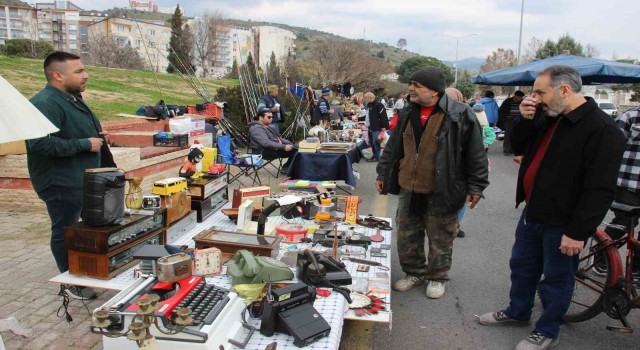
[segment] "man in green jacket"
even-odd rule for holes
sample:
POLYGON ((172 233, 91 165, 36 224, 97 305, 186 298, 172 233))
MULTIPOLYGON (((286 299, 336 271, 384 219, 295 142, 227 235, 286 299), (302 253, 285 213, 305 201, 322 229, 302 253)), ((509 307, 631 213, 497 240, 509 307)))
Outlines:
MULTIPOLYGON (((116 165, 105 141, 108 132, 103 131, 99 121, 95 115, 82 99, 81 92, 85 91, 88 75, 78 55, 64 52, 54 52, 44 60, 44 71, 48 84, 30 100, 60 131, 41 138, 27 141, 27 155, 28 169, 33 186, 39 197, 45 202, 51 221, 51 249, 60 272, 68 271, 68 258, 65 246, 63 229, 79 220, 83 204, 83 180, 85 170, 89 168, 110 167, 116 165)), ((67 293, 72 297, 80 299, 91 299, 96 297, 95 292, 88 288, 68 286, 67 293)))

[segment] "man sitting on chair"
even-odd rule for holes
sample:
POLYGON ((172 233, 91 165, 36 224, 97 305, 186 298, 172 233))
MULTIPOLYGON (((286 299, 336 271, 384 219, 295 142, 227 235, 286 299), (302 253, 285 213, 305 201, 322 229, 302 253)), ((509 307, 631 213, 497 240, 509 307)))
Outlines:
POLYGON ((249 124, 250 140, 250 145, 254 152, 258 149, 262 151, 263 158, 267 159, 282 158, 289 158, 279 172, 286 173, 289 165, 297 152, 297 148, 293 146, 291 141, 281 138, 275 130, 270 127, 273 117, 270 109, 266 108, 260 110, 254 118, 254 121, 249 124))

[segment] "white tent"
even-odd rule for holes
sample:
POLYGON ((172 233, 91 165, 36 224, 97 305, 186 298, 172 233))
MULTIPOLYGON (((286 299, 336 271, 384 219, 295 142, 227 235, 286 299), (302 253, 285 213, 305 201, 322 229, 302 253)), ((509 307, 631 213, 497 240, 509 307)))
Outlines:
POLYGON ((17 90, 6 80, 0 75, 0 144, 9 142, 39 138, 58 131, 58 128, 55 126, 34 106, 17 90))

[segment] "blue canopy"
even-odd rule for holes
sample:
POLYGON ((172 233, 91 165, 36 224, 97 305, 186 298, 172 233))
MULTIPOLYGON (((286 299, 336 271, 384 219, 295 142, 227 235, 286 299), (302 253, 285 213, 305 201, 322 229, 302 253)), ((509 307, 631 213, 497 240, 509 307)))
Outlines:
POLYGON ((484 85, 519 86, 533 85, 536 77, 536 72, 540 71, 552 65, 567 65, 576 69, 581 75, 583 85, 613 84, 640 83, 640 65, 630 64, 564 54, 543 59, 537 60, 524 64, 479 75, 473 78, 473 83, 484 85))

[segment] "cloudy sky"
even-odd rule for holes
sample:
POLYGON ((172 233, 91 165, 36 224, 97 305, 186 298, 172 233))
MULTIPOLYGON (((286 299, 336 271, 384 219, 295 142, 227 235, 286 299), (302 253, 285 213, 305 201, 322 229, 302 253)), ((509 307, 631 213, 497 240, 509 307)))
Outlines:
MULTIPOLYGON (((394 46, 401 37, 407 40, 407 49, 420 54, 453 61, 456 55, 456 40, 459 44, 458 59, 472 56, 484 58, 497 48, 509 48, 517 52, 522 0, 406 0, 402 1, 384 0, 271 0, 181 0, 180 4, 188 16, 195 16, 210 11, 220 10, 229 18, 281 23, 324 31, 355 39, 365 38, 377 42, 385 42, 394 46), (446 36, 459 37, 473 34, 477 35, 456 39, 446 36)), ((525 0, 521 55, 526 54, 527 45, 533 37, 556 40, 562 35, 567 33, 584 45, 591 44, 597 49, 602 59, 623 58, 629 57, 640 59, 640 37, 638 33, 638 20, 640 12, 640 1, 630 0, 525 0)), ((127 7, 128 0, 97 1, 93 0, 71 0, 84 9, 105 9, 111 6, 127 7)), ((158 5, 166 7, 175 6, 176 2, 169 0, 158 0, 158 5)))

